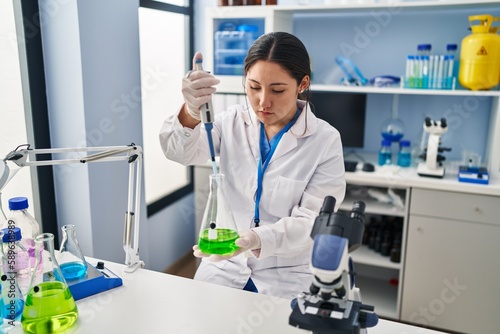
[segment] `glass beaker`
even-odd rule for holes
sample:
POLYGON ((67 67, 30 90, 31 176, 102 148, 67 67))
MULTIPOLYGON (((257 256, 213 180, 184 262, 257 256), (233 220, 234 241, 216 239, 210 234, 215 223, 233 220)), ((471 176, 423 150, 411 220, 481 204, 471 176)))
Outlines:
POLYGON ((65 225, 61 227, 63 235, 61 244, 59 249, 60 253, 59 252, 58 262, 64 278, 68 281, 79 279, 85 277, 87 272, 87 263, 78 242, 76 235, 75 225, 65 225))
POLYGON ((78 315, 78 310, 75 301, 63 276, 54 254, 54 235, 50 233, 43 233, 35 238, 35 246, 38 266, 41 258, 43 258, 43 269, 34 271, 26 300, 21 322, 26 333, 59 333, 69 328, 76 322, 78 315))
POLYGON ((234 219, 226 200, 224 191, 225 187, 224 183, 225 179, 224 174, 213 175, 213 173, 210 177, 210 191, 203 217, 199 234, 198 245, 201 251, 207 254, 217 254, 221 255, 230 254, 236 251, 239 247, 235 245, 235 240, 239 237, 234 219))

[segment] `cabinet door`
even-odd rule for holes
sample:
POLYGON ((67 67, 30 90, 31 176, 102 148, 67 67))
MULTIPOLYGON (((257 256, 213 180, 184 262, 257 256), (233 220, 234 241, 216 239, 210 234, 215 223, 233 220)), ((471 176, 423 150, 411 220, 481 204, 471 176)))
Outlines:
POLYGON ((498 286, 500 279, 500 227, 496 226, 476 223, 410 215, 409 223, 402 303, 402 320, 443 329, 466 333, 498 333, 500 327, 498 323, 498 308, 500 301, 500 290, 498 286))

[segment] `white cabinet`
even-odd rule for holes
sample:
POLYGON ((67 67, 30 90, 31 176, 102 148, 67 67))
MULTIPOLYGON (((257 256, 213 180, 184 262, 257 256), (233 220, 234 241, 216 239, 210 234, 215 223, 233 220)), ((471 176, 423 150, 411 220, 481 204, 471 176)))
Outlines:
POLYGON ((496 288, 500 280, 500 219, 500 201, 499 197, 417 189, 413 189, 411 198, 402 307, 402 320, 422 325, 466 333, 498 333, 498 308, 500 297, 500 289, 496 288))

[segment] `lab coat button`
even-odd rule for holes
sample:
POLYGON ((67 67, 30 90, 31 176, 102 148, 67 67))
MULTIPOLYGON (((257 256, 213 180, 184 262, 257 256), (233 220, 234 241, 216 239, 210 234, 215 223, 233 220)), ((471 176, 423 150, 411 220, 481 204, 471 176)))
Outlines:
POLYGON ((184 134, 186 137, 190 137, 191 134, 189 132, 185 132, 184 134))

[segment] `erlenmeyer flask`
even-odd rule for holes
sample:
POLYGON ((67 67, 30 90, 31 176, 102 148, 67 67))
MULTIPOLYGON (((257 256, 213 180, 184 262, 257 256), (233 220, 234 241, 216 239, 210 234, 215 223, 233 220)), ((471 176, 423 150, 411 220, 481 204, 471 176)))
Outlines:
POLYGON ((235 240, 239 237, 234 219, 226 200, 224 190, 224 186, 225 178, 223 174, 213 175, 210 175, 210 191, 200 230, 198 245, 201 251, 207 254, 217 254, 222 255, 234 253, 238 248, 235 244, 235 240))
POLYGON ((77 240, 76 235, 75 225, 64 225, 61 229, 63 234, 58 260, 64 278, 68 281, 79 279, 85 277, 87 272, 87 263, 77 240))
POLYGON ((54 255, 54 235, 50 233, 43 233, 35 238, 35 245, 37 261, 37 266, 43 257, 43 269, 34 271, 26 300, 21 322, 26 333, 59 333, 69 328, 76 322, 78 315, 78 310, 76 304, 54 255))

